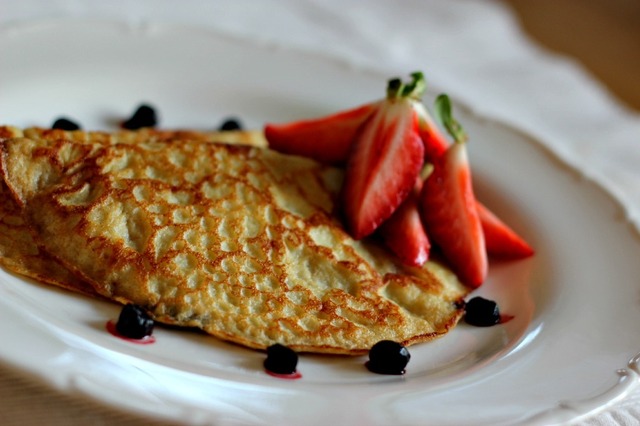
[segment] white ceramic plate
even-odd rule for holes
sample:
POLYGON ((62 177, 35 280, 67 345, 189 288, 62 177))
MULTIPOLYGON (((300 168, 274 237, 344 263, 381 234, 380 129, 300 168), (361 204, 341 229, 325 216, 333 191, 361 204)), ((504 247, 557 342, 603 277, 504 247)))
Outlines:
MULTIPOLYGON (((363 367, 365 358, 302 356, 298 367, 304 378, 295 382, 266 376, 260 366, 265 355, 194 333, 156 329, 157 343, 141 346, 114 338, 103 329, 107 320, 116 318, 120 308, 32 283, 0 271, 0 358, 5 366, 37 376, 64 392, 80 392, 117 407, 156 417, 198 424, 356 424, 379 425, 554 423, 579 418, 623 396, 637 382, 640 345, 639 237, 624 218, 620 207, 601 189, 561 163, 528 136, 460 109, 457 114, 471 136, 470 153, 480 198, 532 242, 538 253, 532 260, 492 264, 488 281, 477 293, 498 301, 503 311, 516 317, 504 325, 483 329, 462 324, 441 340, 411 348, 412 358, 405 377, 374 376, 363 367)), ((0 34, 0 120, 7 124, 49 126, 57 116, 68 116, 89 129, 111 129, 143 100, 158 107, 162 126, 212 129, 229 116, 239 116, 247 127, 258 127, 267 121, 283 121, 329 113, 383 96, 386 77, 326 58, 242 41, 202 31, 159 25, 132 28, 117 24, 64 22, 15 28, 0 34)))

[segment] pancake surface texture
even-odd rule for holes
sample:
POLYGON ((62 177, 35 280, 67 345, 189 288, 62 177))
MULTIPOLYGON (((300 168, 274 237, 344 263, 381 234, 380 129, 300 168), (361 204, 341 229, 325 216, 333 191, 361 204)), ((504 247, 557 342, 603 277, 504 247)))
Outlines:
POLYGON ((46 138, 35 134, 12 135, 0 143, 3 177, 37 246, 49 253, 98 295, 122 303, 135 303, 147 309, 157 321, 176 325, 196 327, 225 340, 260 349, 278 342, 299 351, 360 355, 383 338, 407 344, 428 340, 443 334, 456 324, 463 311, 457 302, 469 292, 449 270, 432 261, 421 268, 404 268, 391 254, 371 240, 355 241, 345 232, 336 212, 343 171, 307 159, 280 154, 264 148, 214 143, 197 137, 135 138, 135 143, 102 139, 83 132, 74 132, 77 137, 46 138))
MULTIPOLYGON (((40 248, 32 231, 23 217, 20 205, 13 199, 9 190, 4 181, 0 181, 0 265, 6 269, 13 272, 47 284, 50 284, 91 295, 95 295, 92 286, 78 278, 45 251, 40 248)), ((24 131, 13 127, 0 127, 0 139, 22 137, 24 131)))
MULTIPOLYGON (((73 274, 56 259, 40 247, 36 237, 23 218, 20 205, 13 199, 9 190, 4 181, 0 178, 0 266, 14 273, 48 284, 90 295, 97 296, 91 285, 73 274)), ((32 128, 22 129, 11 126, 0 126, 0 139, 8 138, 27 137, 31 139, 52 142, 59 140, 106 144, 126 143, 134 144, 146 141, 191 139, 190 140, 212 141, 257 146, 266 146, 266 142, 261 132, 249 131, 217 132, 177 131, 160 130, 146 128, 135 131, 124 130, 112 133, 106 132, 65 131, 58 129, 32 128)))

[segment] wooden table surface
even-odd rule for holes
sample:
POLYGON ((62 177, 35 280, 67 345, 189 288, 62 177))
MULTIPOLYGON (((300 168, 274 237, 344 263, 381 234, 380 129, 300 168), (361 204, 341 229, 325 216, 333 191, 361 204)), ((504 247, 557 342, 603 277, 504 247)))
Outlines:
POLYGON ((640 113, 640 0, 500 0, 512 8, 526 34, 541 46, 555 52, 570 56, 580 62, 593 76, 607 87, 616 98, 640 113))

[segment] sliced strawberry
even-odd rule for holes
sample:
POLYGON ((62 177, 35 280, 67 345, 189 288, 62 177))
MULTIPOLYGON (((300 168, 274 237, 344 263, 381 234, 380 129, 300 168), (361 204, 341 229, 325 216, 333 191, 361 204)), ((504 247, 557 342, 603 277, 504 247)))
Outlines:
POLYGON ((476 207, 480 218, 485 239, 486 249, 489 256, 505 259, 517 259, 529 257, 534 254, 533 248, 521 237, 486 207, 482 203, 478 202, 476 207))
POLYGON ((413 187, 423 163, 424 147, 418 134, 418 117, 413 105, 413 100, 420 97, 424 90, 424 80, 421 73, 414 73, 412 83, 404 85, 399 79, 390 80, 386 99, 377 105, 376 110, 362 128, 355 141, 349 157, 342 193, 344 212, 348 228, 354 238, 359 239, 371 234, 380 224, 390 216, 407 196, 413 187))
POLYGON ((422 186, 422 179, 418 178, 413 189, 405 200, 390 217, 380 226, 379 232, 388 248, 395 253, 402 262, 410 266, 421 266, 428 260, 431 244, 422 223, 418 207, 418 199, 422 186))
POLYGON ((434 119, 430 115, 422 102, 416 102, 414 105, 420 119, 419 132, 421 138, 424 144, 425 150, 425 162, 433 163, 438 158, 446 151, 450 144, 449 140, 440 130, 434 119))
MULTIPOLYGON (((349 153, 359 129, 378 107, 378 102, 373 102, 359 107, 339 112, 328 116, 280 124, 269 123, 265 125, 264 132, 270 148, 280 152, 308 157, 322 162, 339 165, 343 164, 347 161, 349 153)), ((445 151, 450 143, 439 129, 420 100, 417 97, 410 99, 420 118, 419 133, 425 145, 425 158, 428 162, 438 157, 445 151)), ((424 78, 420 84, 424 87, 424 78)))
POLYGON ((456 141, 435 161, 433 172, 425 181, 420 197, 420 205, 423 222, 429 236, 434 244, 438 245, 461 281, 470 286, 477 287, 484 283, 488 270, 488 263, 483 232, 477 209, 472 184, 472 177, 466 147, 466 136, 460 125, 451 117, 451 106, 447 96, 441 95, 436 102, 443 122, 456 141))
POLYGON ((281 124, 267 124, 264 129, 264 133, 270 148, 280 152, 308 157, 328 164, 345 164, 352 145, 360 128, 376 109, 378 103, 374 102, 356 108, 344 111, 324 117, 281 124))
MULTIPOLYGON (((515 259, 527 257, 534 254, 534 250, 528 245, 526 241, 511 229, 485 206, 478 203, 478 212, 482 225, 487 252, 492 257, 508 259, 515 259)), ((423 104, 415 104, 420 117, 420 134, 425 146, 425 161, 429 162, 433 162, 445 152, 450 143, 448 139, 441 131, 423 104)))

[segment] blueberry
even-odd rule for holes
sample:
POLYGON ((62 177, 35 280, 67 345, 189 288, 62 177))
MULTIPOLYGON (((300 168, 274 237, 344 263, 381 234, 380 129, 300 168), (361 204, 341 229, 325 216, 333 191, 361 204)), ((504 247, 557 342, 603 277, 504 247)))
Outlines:
POLYGON ((134 304, 127 304, 122 309, 116 324, 116 330, 123 336, 134 339, 141 339, 152 334, 154 322, 143 308, 134 304))
POLYGON ((279 344, 275 344, 267 347, 267 357, 264 362, 264 367, 267 371, 278 374, 292 374, 296 372, 296 369, 298 360, 298 356, 296 352, 286 346, 279 344))
POLYGON ((241 123, 238 119, 234 118, 230 118, 226 120, 219 126, 219 131, 227 131, 242 130, 243 128, 242 124, 241 123))
POLYGON ((122 127, 130 130, 134 130, 145 127, 155 127, 158 121, 157 116, 155 109, 151 106, 147 104, 141 104, 136 110, 132 116, 127 120, 122 123, 122 127))
POLYGON ((405 369, 410 359, 410 354, 406 347, 396 342, 388 340, 383 340, 376 343, 369 351, 369 360, 366 365, 369 370, 375 373, 391 375, 400 375, 405 373, 405 369))
POLYGON ((58 129, 71 131, 80 129, 80 126, 74 122, 66 118, 62 117, 55 120, 52 126, 53 129, 58 129))
POLYGON ((494 325, 500 323, 500 312, 497 303, 493 301, 480 297, 474 297, 466 303, 465 310, 465 321, 469 324, 476 326, 485 327, 494 325))

